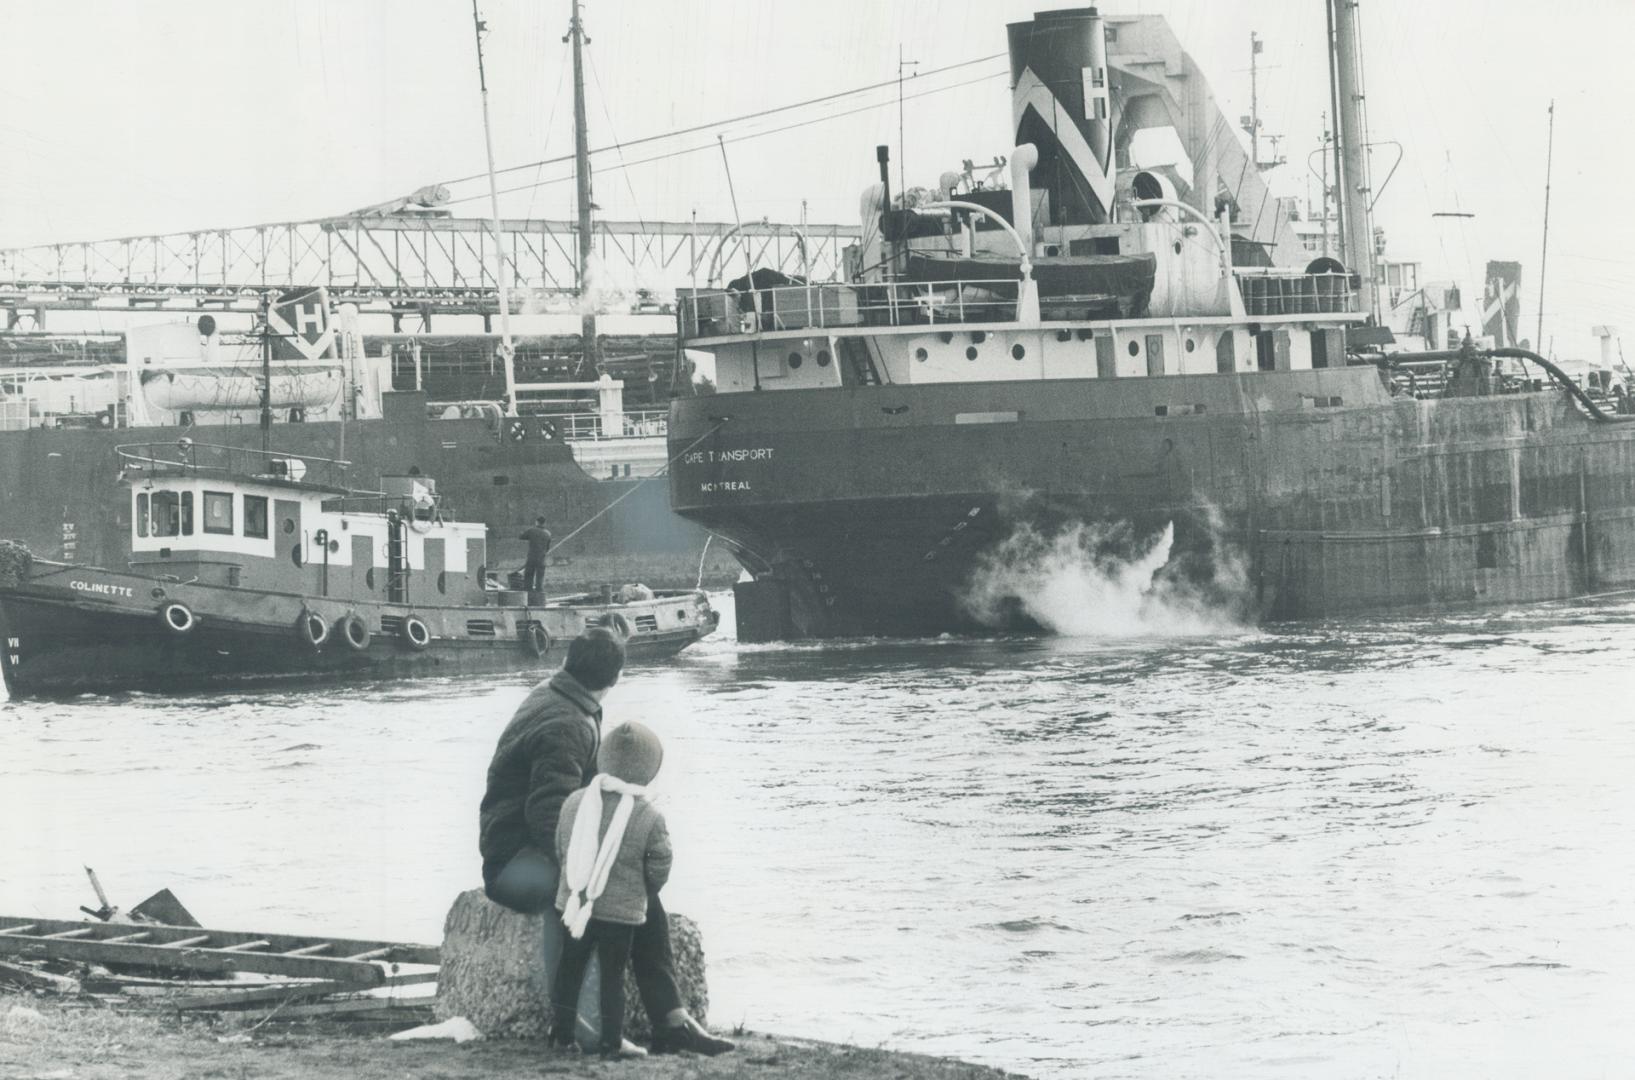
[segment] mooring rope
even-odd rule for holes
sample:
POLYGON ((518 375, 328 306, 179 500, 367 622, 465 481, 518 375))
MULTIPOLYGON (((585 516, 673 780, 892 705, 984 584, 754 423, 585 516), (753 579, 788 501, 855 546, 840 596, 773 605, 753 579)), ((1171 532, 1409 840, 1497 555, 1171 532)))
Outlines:
POLYGON ((701 590, 704 573, 705 562, 711 541, 713 540, 713 532, 706 535, 706 541, 701 552, 697 580, 695 586, 695 590, 701 590))
POLYGON ((559 549, 590 525, 649 482, 667 475, 669 467, 704 440, 714 435, 726 421, 724 418, 703 434, 667 460, 657 472, 643 479, 569 533, 553 545, 553 550, 559 549))

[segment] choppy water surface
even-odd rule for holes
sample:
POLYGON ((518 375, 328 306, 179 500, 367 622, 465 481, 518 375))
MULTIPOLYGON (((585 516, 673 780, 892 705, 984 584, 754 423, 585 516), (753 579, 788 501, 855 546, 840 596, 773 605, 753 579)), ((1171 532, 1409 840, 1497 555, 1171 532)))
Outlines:
MULTIPOLYGON (((609 699, 609 715, 653 724, 670 747, 661 781, 678 853, 670 902, 702 922, 711 961, 712 1022, 966 1057, 1049 1077, 1507 1077, 1631 1075, 1635 1050, 1626 1015, 1635 995, 1635 601, 1625 598, 1438 619, 1351 622, 1187 638, 995 640, 752 648, 714 640, 661 667, 633 671, 609 699)), ((476 881, 475 811, 492 742, 526 688, 522 682, 462 681, 293 693, 0 704, 0 912, 65 917, 92 900, 80 866, 94 865, 119 903, 168 885, 209 925, 437 940, 449 900, 476 881)))

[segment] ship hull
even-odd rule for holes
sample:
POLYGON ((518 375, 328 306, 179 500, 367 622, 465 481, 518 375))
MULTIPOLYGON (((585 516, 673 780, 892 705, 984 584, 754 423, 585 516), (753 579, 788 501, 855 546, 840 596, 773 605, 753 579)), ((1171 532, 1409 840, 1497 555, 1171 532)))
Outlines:
POLYGON ((626 651, 634 664, 668 658, 715 630, 718 618, 700 593, 614 605, 414 607, 169 582, 91 567, 49 567, 32 579, 0 590, 1 671, 13 697, 50 697, 91 692, 180 691, 291 682, 394 680, 510 672, 545 674, 563 659, 568 642, 587 626, 618 616, 630 630, 626 651), (353 616, 366 628, 361 643, 348 640, 344 623, 353 616), (423 638, 409 632, 411 620, 426 630, 423 638), (311 617, 321 629, 316 634, 302 624, 311 617))
POLYGON ((726 538, 758 579, 740 599, 740 635, 748 638, 931 633, 1039 625, 1022 602, 971 603, 985 569, 1018 557, 1018 537, 1055 538, 1077 528, 1085 561, 1105 566, 1136 557, 1172 530, 1174 547, 1161 574, 1190 579, 1196 597, 1246 619, 1300 618, 1550 599, 1635 586, 1635 425, 1594 423, 1555 393, 1421 400, 1388 397, 1371 367, 1253 374, 884 386, 719 395, 677 401, 671 417, 672 502, 677 512, 726 538))

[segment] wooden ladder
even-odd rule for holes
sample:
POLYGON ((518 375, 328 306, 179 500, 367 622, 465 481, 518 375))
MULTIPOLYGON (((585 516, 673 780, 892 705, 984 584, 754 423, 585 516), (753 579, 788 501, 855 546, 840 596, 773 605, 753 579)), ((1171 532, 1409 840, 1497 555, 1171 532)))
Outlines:
POLYGON ((220 974, 238 971, 336 980, 361 986, 380 985, 387 979, 387 964, 439 965, 439 947, 406 943, 142 924, 32 919, 0 915, 0 956, 78 960, 220 974))

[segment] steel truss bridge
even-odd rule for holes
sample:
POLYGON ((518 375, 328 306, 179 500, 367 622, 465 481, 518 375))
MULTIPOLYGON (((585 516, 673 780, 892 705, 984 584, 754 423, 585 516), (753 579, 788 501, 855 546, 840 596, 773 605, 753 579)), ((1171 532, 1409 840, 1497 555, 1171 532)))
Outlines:
MULTIPOLYGON (((355 303, 363 312, 390 315, 396 328, 408 317, 427 329, 434 314, 494 316, 498 311, 494 250, 496 233, 492 220, 410 213, 364 216, 0 249, 0 331, 44 331, 48 311, 155 309, 257 311, 268 290, 326 286, 333 303, 355 303)), ((743 274, 746 249, 751 264, 821 281, 836 276, 844 248, 859 235, 856 226, 754 223, 597 221, 593 226, 592 294, 605 311, 629 311, 637 301, 663 304, 677 288, 743 274)), ((512 312, 554 310, 585 289, 577 268, 578 230, 576 222, 539 219, 503 219, 497 237, 510 271, 512 312)))

